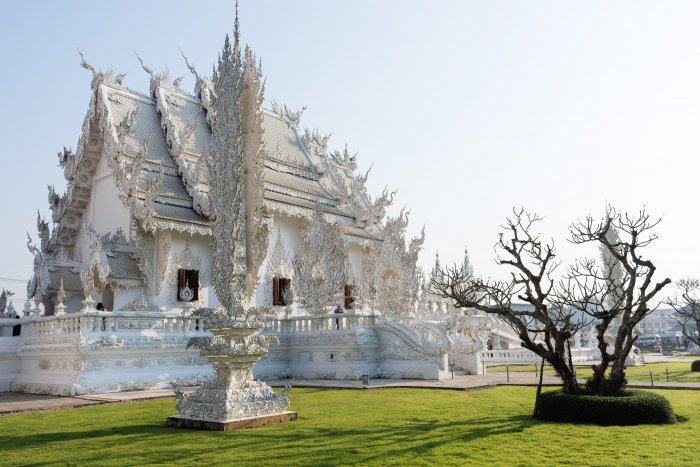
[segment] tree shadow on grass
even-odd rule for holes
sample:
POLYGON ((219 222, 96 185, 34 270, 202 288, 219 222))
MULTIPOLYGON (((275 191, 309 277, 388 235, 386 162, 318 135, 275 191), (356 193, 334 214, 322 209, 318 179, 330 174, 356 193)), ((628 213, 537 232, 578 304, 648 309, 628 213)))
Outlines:
MULTIPOLYGON (((353 464, 376 461, 385 462, 388 458, 415 457, 425 455, 438 448, 452 444, 458 449, 473 441, 486 437, 518 433, 540 422, 524 415, 493 419, 478 419, 444 422, 436 420, 413 420, 397 426, 384 426, 364 428, 349 428, 319 427, 281 432, 257 431, 241 432, 233 436, 249 438, 245 445, 253 444, 258 451, 264 454, 264 461, 273 464, 291 462, 301 464, 353 464)), ((243 463, 254 462, 255 458, 242 456, 229 445, 201 450, 184 450, 180 452, 173 451, 171 461, 187 458, 200 461, 231 458, 243 463)))
POLYGON ((343 426, 316 418, 304 419, 281 425, 226 432, 213 432, 166 427, 165 420, 156 422, 95 428, 72 431, 42 432, 20 435, 6 434, 2 447, 17 456, 21 456, 33 449, 52 450, 56 462, 65 463, 134 465, 148 463, 180 463, 189 464, 231 462, 238 464, 330 464, 355 463, 428 455, 434 450, 445 447, 453 452, 462 451, 467 444, 483 438, 519 433, 534 425, 543 423, 525 415, 501 416, 459 420, 445 420, 430 418, 392 419, 364 422, 362 413, 357 413, 357 424, 343 426))

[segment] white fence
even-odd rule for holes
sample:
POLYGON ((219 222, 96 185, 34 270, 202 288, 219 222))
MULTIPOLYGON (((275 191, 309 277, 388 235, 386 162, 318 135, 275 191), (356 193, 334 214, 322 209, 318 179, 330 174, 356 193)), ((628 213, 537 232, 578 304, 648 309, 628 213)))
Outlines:
MULTIPOLYGON (((482 362, 487 365, 516 364, 532 364, 541 362, 541 357, 537 356, 534 352, 524 348, 515 348, 503 350, 486 350, 482 352, 482 362)), ((577 362, 583 362, 591 360, 594 349, 588 348, 571 348, 572 357, 572 361, 577 362)))
POLYGON ((374 327, 377 316, 373 314, 357 313, 353 314, 345 313, 337 313, 339 314, 320 315, 302 316, 292 317, 284 319, 277 319, 269 321, 266 328, 273 332, 293 332, 297 333, 323 331, 325 330, 362 329, 374 327))

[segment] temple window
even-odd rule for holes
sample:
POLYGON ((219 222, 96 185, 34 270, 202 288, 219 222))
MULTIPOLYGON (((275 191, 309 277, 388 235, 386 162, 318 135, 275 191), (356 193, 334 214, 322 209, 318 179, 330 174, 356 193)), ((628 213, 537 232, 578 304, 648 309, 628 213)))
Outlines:
POLYGON ((287 305, 284 299, 284 295, 285 291, 291 287, 291 279, 280 277, 273 277, 273 306, 283 306, 287 305))
POLYGON ((177 301, 183 302, 187 301, 191 302, 198 301, 198 297, 199 281, 198 282, 199 271, 190 269, 178 269, 177 301), (182 295, 183 290, 186 286, 191 291, 192 297, 191 299, 187 300, 182 295))
POLYGON ((347 309, 352 309, 352 305, 355 300, 353 296, 352 297, 352 292, 353 286, 350 284, 346 284, 344 287, 344 308, 347 309))

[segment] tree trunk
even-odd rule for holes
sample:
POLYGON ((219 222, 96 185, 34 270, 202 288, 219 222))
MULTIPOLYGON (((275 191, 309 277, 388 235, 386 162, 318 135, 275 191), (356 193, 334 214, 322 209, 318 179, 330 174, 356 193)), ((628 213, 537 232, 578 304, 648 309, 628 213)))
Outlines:
POLYGON ((611 394, 622 390, 626 386, 625 371, 625 365, 626 359, 631 349, 632 344, 630 343, 625 345, 624 351, 617 352, 614 361, 613 359, 610 377, 604 388, 604 395, 611 394))
POLYGON ((563 384, 563 389, 566 394, 580 394, 580 387, 576 379, 575 374, 567 364, 565 360, 558 355, 554 356, 556 357, 548 360, 562 380, 563 384))
POLYGON ((587 387, 590 392, 597 394, 602 386, 608 366, 608 362, 604 359, 600 364, 592 365, 593 375, 589 379, 587 383, 587 387))
POLYGON ((543 372, 545 359, 543 357, 541 362, 540 369, 539 381, 536 393, 536 398, 535 405, 533 413, 533 417, 537 417, 539 414, 539 400, 541 393, 542 386, 543 380, 543 372))

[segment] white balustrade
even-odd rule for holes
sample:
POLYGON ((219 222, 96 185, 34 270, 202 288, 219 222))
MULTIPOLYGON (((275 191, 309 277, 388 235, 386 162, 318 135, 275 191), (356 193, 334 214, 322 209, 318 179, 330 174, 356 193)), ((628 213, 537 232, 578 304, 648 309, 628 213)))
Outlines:
MULTIPOLYGON (((514 349, 492 350, 484 350, 482 353, 482 361, 487 364, 506 364, 529 363, 537 363, 541 362, 541 358, 533 352, 524 348, 512 348, 514 349)), ((588 361, 593 353, 594 349, 588 348, 571 348, 572 361, 579 362, 588 361)))
MULTIPOLYGON (((90 311, 92 312, 81 312, 58 316, 50 316, 33 319, 15 320, 11 325, 22 324, 22 335, 47 336, 51 335, 96 334, 103 333, 110 334, 126 332, 135 332, 151 329, 157 329, 159 333, 190 333, 203 331, 203 321, 198 318, 167 315, 148 314, 138 315, 126 312, 90 311)), ((295 332, 300 333, 370 328, 374 326, 376 315, 358 313, 356 314, 343 313, 339 314, 300 316, 281 319, 274 319, 267 322, 266 329, 275 332, 295 332)))
POLYGON ((283 332, 294 332, 299 333, 325 331, 337 330, 370 328, 374 326, 376 315, 354 314, 349 314, 343 313, 341 314, 298 316, 280 319, 274 319, 267 322, 266 329, 276 333, 283 332))
POLYGON ((533 352, 524 348, 513 348, 515 349, 493 350, 484 350, 482 353, 482 361, 487 364, 526 363, 537 363, 542 359, 533 352))
POLYGON ((156 329, 161 333, 189 333, 202 331, 202 320, 198 318, 152 314, 135 315, 134 313, 93 311, 94 312, 81 312, 58 316, 52 316, 30 319, 15 320, 11 325, 22 324, 22 335, 38 336, 105 333, 109 334, 156 329))
POLYGON ((22 335, 31 335, 33 336, 73 334, 84 332, 86 323, 82 314, 77 314, 73 315, 67 315, 46 317, 25 321, 22 330, 22 335))

